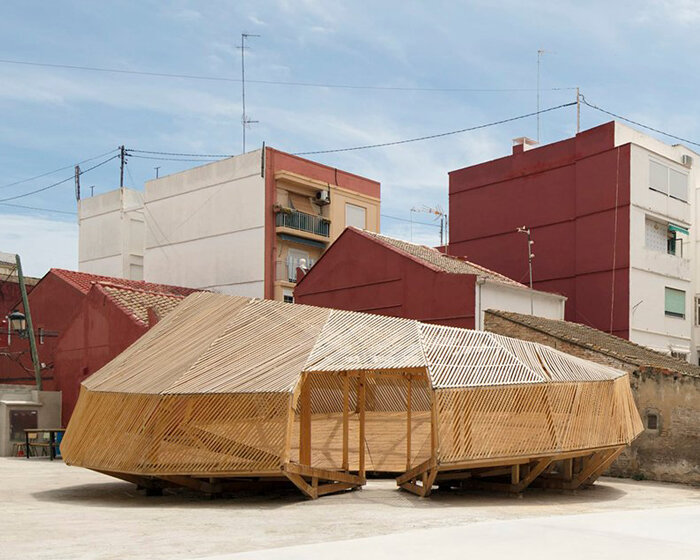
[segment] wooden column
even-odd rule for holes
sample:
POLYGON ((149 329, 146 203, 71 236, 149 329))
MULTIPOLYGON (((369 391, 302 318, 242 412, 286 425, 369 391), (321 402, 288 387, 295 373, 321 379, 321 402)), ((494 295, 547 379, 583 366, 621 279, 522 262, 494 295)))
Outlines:
POLYGON ((343 439, 342 462, 342 469, 348 472, 349 468, 349 376, 347 372, 345 372, 343 387, 343 439))
POLYGON ((311 465, 311 399, 309 383, 309 379, 307 375, 302 384, 300 399, 301 399, 300 422, 300 443, 299 460, 301 465, 311 465))
POLYGON ((366 377, 364 372, 361 372, 358 381, 358 398, 359 420, 359 475, 363 480, 365 477, 365 393, 366 377))
POLYGON ((407 422, 406 445, 406 468, 408 471, 411 467, 411 447, 412 425, 412 388, 411 375, 408 376, 407 397, 407 422))

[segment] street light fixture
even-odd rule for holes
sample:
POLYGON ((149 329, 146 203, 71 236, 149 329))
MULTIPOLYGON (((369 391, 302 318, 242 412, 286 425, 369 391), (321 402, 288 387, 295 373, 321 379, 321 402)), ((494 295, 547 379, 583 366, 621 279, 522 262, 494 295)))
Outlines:
MULTIPOLYGON (((525 226, 517 227, 517 233, 523 233, 527 235, 527 249, 528 255, 529 277, 529 286, 532 291, 533 288, 533 271, 532 262, 535 256, 533 252, 533 248, 534 242, 531 238, 531 232, 529 228, 525 226)), ((531 291, 530 295, 531 311, 531 315, 534 315, 534 308, 533 295, 531 291)))
POLYGON ((8 323, 10 331, 14 332, 16 334, 21 338, 28 338, 27 326, 26 317, 23 313, 15 309, 7 317, 8 323))

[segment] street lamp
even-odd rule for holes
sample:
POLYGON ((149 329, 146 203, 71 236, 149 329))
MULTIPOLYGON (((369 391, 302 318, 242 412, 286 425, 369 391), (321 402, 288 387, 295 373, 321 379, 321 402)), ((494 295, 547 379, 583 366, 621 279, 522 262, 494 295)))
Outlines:
MULTIPOLYGON (((531 233, 530 229, 525 226, 517 227, 517 232, 527 234, 527 250, 528 254, 529 276, 529 286, 532 291, 533 285, 533 273, 532 262, 535 256, 532 251, 534 242, 531 238, 531 233)), ((533 295, 531 291, 530 295, 531 311, 531 315, 534 315, 534 310, 533 295)))
POLYGON ((28 338, 27 323, 25 315, 19 311, 15 309, 7 317, 8 323, 10 331, 15 333, 21 338, 28 338))

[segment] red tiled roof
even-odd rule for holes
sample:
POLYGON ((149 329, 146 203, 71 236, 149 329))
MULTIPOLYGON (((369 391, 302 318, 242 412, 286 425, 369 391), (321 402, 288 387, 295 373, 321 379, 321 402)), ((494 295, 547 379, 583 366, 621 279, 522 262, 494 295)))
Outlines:
POLYGON ((149 309, 153 310, 159 319, 164 317, 176 308, 184 298, 184 295, 142 290, 129 287, 117 286, 110 283, 98 283, 99 289, 104 293, 119 307, 145 325, 148 325, 149 321, 148 315, 149 309))
POLYGON ((102 283, 129 288, 164 294, 172 294, 184 296, 200 291, 196 289, 148 282, 131 280, 62 269, 52 268, 50 272, 69 283, 82 292, 86 294, 94 283, 102 283))

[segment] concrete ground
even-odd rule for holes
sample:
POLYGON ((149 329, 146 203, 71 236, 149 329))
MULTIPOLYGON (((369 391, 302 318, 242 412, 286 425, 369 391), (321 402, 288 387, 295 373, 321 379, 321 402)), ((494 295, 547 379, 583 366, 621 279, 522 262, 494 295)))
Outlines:
POLYGON ((192 493, 167 494, 161 497, 147 497, 130 485, 93 472, 42 459, 0 458, 0 557, 6 558, 157 559, 207 558, 354 558, 458 558, 475 555, 486 558, 549 558, 558 555, 568 558, 672 558, 676 560, 700 557, 700 489, 677 485, 604 478, 592 488, 574 493, 528 490, 521 499, 487 492, 435 492, 430 499, 422 499, 396 489, 392 480, 370 481, 364 490, 307 501, 294 491, 238 496, 214 500, 192 493))

